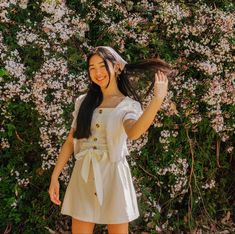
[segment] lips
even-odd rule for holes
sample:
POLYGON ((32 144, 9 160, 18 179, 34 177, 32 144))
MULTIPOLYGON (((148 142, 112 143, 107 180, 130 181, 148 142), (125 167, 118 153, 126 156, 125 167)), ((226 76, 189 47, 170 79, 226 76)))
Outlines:
POLYGON ((95 79, 99 82, 103 81, 105 78, 106 77, 103 77, 95 79))

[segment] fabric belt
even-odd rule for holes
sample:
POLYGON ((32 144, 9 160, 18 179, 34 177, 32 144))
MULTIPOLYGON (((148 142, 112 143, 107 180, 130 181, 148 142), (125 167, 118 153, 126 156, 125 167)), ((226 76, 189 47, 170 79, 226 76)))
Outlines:
POLYGON ((81 175, 84 181, 87 183, 90 169, 90 164, 92 163, 93 170, 95 183, 95 186, 98 199, 100 205, 102 205, 103 201, 103 184, 102 177, 99 164, 99 161, 102 161, 104 160, 108 157, 108 153, 106 152, 108 151, 90 148, 82 151, 81 151, 75 155, 76 160, 80 160, 84 158, 82 165, 81 171, 81 175))

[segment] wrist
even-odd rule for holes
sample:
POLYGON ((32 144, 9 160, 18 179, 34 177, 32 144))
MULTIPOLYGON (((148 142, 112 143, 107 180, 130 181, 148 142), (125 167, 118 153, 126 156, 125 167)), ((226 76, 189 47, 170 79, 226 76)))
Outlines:
POLYGON ((51 179, 52 180, 58 180, 59 176, 60 175, 52 174, 51 179))

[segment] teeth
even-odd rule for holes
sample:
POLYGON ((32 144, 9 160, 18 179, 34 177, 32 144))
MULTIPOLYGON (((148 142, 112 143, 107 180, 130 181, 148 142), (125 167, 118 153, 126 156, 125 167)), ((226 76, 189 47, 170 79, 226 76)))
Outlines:
POLYGON ((98 81, 100 81, 104 79, 105 78, 97 78, 98 81))

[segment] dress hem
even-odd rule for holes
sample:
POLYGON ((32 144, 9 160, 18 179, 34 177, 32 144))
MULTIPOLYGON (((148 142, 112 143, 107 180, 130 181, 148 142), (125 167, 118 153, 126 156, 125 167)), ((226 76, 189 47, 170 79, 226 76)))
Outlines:
POLYGON ((75 219, 77 219, 81 221, 87 222, 91 222, 97 224, 118 224, 130 222, 136 219, 141 215, 137 214, 139 215, 128 216, 130 217, 126 219, 125 220, 123 219, 112 221, 100 222, 102 221, 93 220, 82 217, 80 217, 73 215, 65 213, 61 213, 61 214, 70 216, 71 217, 75 219))

